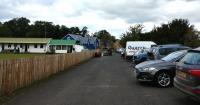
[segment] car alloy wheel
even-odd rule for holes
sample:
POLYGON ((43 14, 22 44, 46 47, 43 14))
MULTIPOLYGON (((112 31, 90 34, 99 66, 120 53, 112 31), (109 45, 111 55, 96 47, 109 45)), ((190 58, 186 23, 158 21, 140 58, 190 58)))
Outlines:
POLYGON ((158 86, 163 87, 167 87, 171 84, 172 80, 171 76, 167 73, 163 72, 162 72, 158 74, 156 79, 158 80, 156 81, 158 86))

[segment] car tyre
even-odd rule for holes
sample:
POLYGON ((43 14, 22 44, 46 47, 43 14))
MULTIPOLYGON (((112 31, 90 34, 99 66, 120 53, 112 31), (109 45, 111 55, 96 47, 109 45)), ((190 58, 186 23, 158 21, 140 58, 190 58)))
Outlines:
POLYGON ((173 82, 173 78, 171 74, 170 76, 170 73, 164 72, 158 72, 155 77, 154 81, 157 86, 160 87, 164 88, 172 86, 173 82))

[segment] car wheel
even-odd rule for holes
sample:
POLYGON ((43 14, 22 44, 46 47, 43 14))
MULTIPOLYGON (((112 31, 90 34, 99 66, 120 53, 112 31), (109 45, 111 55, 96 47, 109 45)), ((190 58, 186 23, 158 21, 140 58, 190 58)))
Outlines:
POLYGON ((158 72, 160 73, 156 74, 155 78, 155 82, 157 86, 162 87, 168 87, 172 85, 173 84, 172 81, 173 83, 173 78, 172 77, 169 73, 165 72, 158 72))

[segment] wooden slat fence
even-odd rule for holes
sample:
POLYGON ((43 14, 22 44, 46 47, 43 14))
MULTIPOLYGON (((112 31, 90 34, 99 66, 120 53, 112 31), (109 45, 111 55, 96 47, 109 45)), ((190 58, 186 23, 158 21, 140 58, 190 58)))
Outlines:
POLYGON ((94 56, 94 52, 90 51, 86 52, 74 53, 63 54, 49 55, 41 56, 37 56, 33 58, 25 58, 9 60, 0 60, 0 96, 4 95, 8 95, 12 94, 15 90, 29 85, 36 81, 46 78, 61 71, 66 70, 72 66, 82 62, 91 58, 94 56))

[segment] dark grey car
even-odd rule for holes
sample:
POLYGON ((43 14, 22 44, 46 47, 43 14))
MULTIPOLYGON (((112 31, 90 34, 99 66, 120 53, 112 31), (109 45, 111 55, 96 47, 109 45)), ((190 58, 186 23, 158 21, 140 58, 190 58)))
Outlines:
POLYGON ((167 87, 172 85, 173 83, 173 79, 175 75, 175 71, 176 63, 177 62, 188 52, 185 50, 180 50, 182 51, 178 51, 171 53, 165 57, 160 60, 152 60, 141 63, 135 66, 135 70, 136 78, 140 81, 151 81, 155 83, 160 87, 167 87))
POLYGON ((177 64, 176 71, 176 75, 174 79, 174 86, 178 88, 180 90, 186 93, 196 97, 199 99, 200 99, 200 49, 196 49, 194 50, 189 50, 188 52, 182 60, 178 63, 177 64))
POLYGON ((184 46, 180 44, 168 44, 164 45, 160 45, 156 47, 153 48, 153 52, 152 50, 154 60, 159 60, 169 54, 176 51, 183 50, 187 50, 192 48, 185 46, 184 46))

